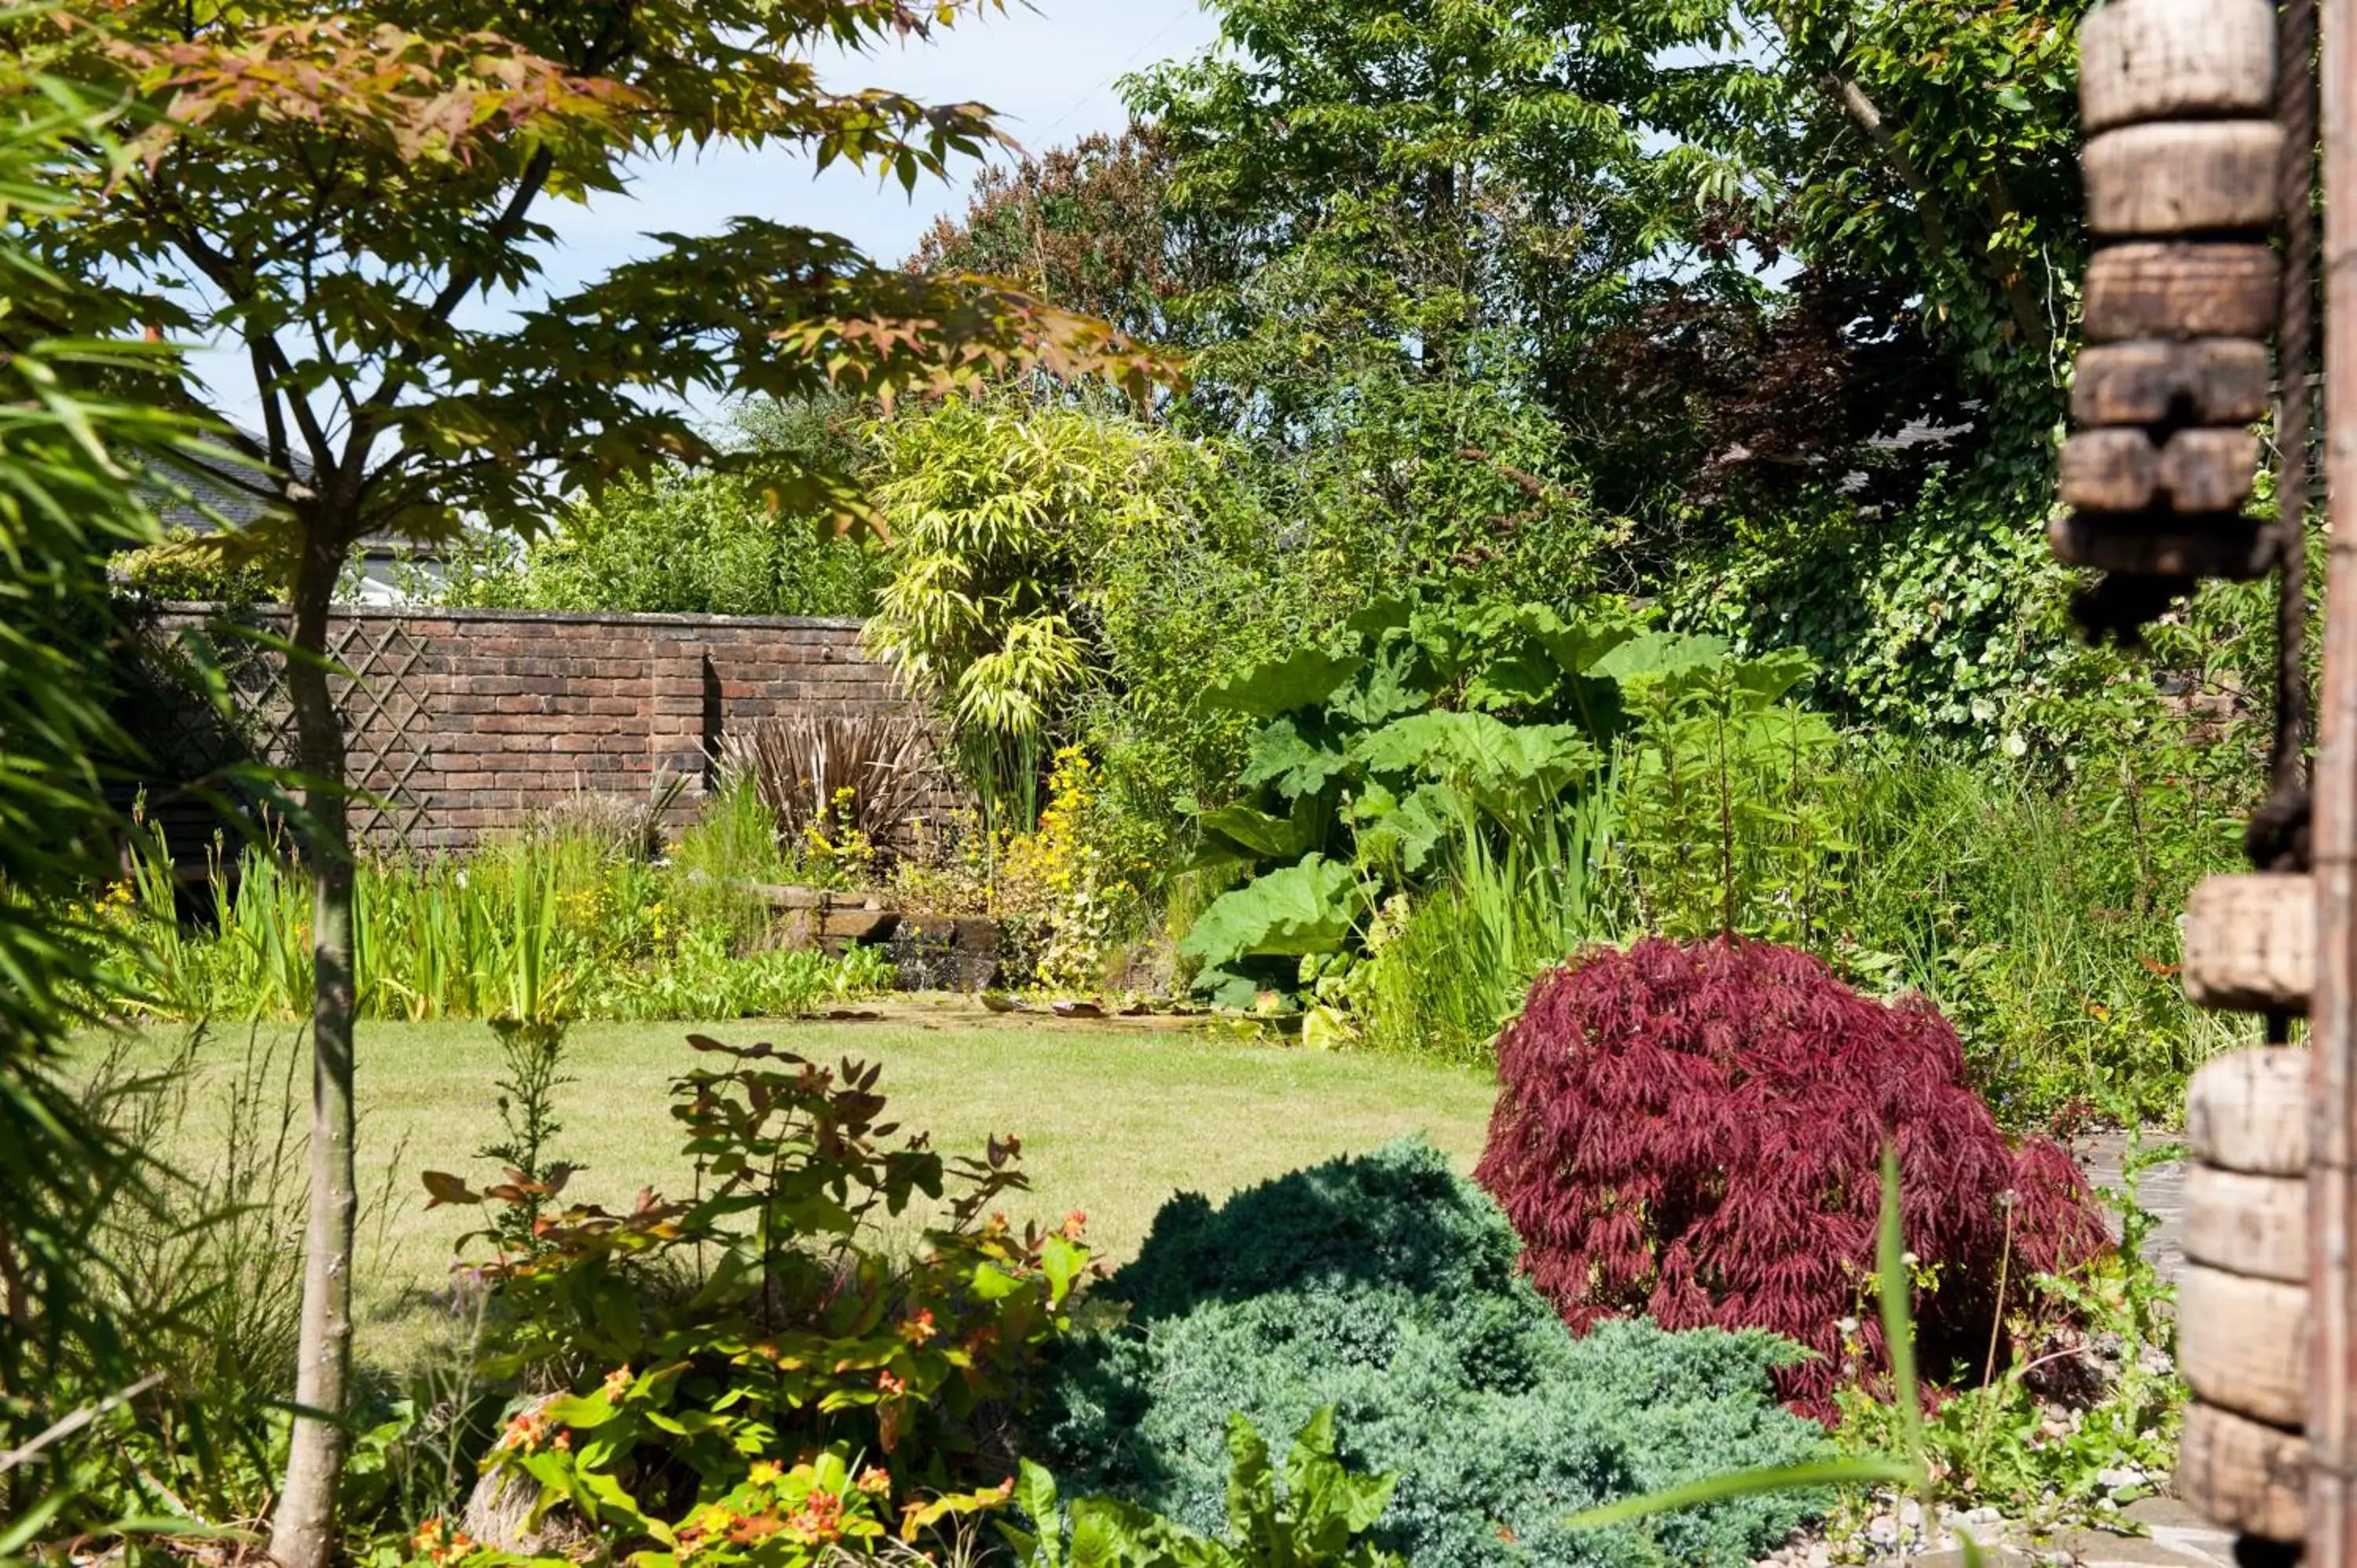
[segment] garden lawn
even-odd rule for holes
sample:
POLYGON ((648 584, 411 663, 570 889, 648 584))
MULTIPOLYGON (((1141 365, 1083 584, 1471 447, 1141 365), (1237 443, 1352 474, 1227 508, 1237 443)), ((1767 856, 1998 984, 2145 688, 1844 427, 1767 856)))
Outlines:
MULTIPOLYGON (((1055 1223, 1074 1208, 1088 1212, 1090 1239, 1115 1263, 1135 1255, 1158 1207, 1178 1190, 1200 1190, 1216 1203, 1242 1186, 1419 1130, 1468 1172, 1479 1153, 1495 1090, 1490 1073, 1375 1054, 1336 1054, 1221 1038, 1208 1029, 1177 1032, 1040 1019, 1000 1022, 963 1001, 942 1004, 940 1020, 875 1023, 580 1024, 570 1031, 554 1156, 586 1165, 566 1197, 619 1206, 644 1186, 677 1194, 692 1180, 669 1112, 669 1082, 701 1058, 683 1043, 694 1031, 738 1044, 763 1040, 830 1064, 845 1055, 880 1062, 893 1121, 929 1133, 944 1155, 980 1151, 988 1135, 1017 1133, 1034 1189, 1006 1205, 1011 1218, 1055 1223)), ((426 1208, 417 1173, 435 1168, 496 1180, 474 1151, 498 1137, 499 1046, 483 1023, 361 1024, 359 1044, 361 1194, 361 1357, 387 1369, 413 1364, 447 1316, 430 1298, 446 1286, 454 1247, 481 1210, 426 1208)), ((299 1101, 308 1075, 295 1026, 217 1027, 204 1045, 188 1112, 159 1136, 158 1154, 195 1175, 216 1166, 229 1129, 228 1088, 252 1050, 273 1052, 266 1115, 241 1117, 244 1140, 274 1136, 282 1101, 299 1101)), ((151 1068, 170 1058, 186 1031, 159 1027, 127 1047, 129 1064, 151 1068)), ((292 1188, 299 1203, 301 1106, 296 1106, 292 1188)))

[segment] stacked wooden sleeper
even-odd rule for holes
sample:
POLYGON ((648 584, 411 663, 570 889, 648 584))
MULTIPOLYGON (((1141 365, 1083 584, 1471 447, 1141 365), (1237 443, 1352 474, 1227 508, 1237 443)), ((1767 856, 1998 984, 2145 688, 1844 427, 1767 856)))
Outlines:
POLYGON ((2275 1047, 2215 1058, 2196 1075, 2188 1098, 2187 1268, 2179 1300, 2179 1368, 2194 1397, 2186 1413, 2178 1473, 2179 1490, 2189 1502, 2223 1527, 2269 1541, 2294 1543, 2303 1537, 2308 1453, 2302 1431, 2308 1361, 2307 1052, 2275 1047))
POLYGON ((2170 576, 2255 576, 2269 564, 2262 531, 2239 513, 2250 496, 2261 449, 2249 425, 2267 411, 2270 391, 2268 338, 2277 319, 2279 278, 2268 235, 2275 223, 2282 134, 2270 116, 2275 91, 2275 11, 2270 0, 2115 0, 2087 16, 2081 31, 2084 181, 2090 230, 2100 247, 2089 265, 2083 305, 2086 345, 2079 359, 2071 410, 2079 431, 2063 445, 2059 489, 2072 512, 2055 525, 2051 543, 2061 559, 2104 569, 2170 576))

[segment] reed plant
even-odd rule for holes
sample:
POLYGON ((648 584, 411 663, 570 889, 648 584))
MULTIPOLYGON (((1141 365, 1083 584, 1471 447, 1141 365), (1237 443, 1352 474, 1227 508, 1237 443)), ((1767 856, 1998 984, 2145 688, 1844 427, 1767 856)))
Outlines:
MULTIPOLYGON (((363 863, 355 880, 354 974, 361 1016, 398 1021, 564 1015, 651 1020, 789 1015, 888 983, 889 969, 874 957, 776 951, 767 908, 733 875, 761 832, 739 793, 724 799, 722 821, 703 834, 691 865, 658 864, 618 848, 612 835, 555 823, 457 855, 382 858, 363 863)), ((156 1018, 253 1021, 302 1018, 310 1007, 309 902, 304 871, 270 845, 216 846, 201 878, 183 894, 157 834, 138 840, 129 879, 99 902, 98 913, 114 937, 117 1007, 156 1018)))
POLYGON ((1559 801, 1533 800, 1501 817, 1463 807, 1452 821, 1446 873, 1382 945, 1366 969, 1359 994, 1364 1036, 1372 1045, 1458 1061, 1491 1060, 1496 1034, 1516 1014, 1534 978, 1586 946, 1611 940, 1627 929, 1633 911, 1623 883, 1616 881, 1612 841, 1617 799, 1609 774, 1599 787, 1559 801))

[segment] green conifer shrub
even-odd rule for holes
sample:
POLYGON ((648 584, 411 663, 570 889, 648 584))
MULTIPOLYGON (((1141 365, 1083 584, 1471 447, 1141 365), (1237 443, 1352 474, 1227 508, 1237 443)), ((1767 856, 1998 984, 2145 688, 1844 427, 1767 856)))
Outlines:
POLYGON ((1125 1325, 1080 1339, 1058 1359, 1028 1447, 1076 1491, 1103 1489, 1164 1513, 1189 1529, 1215 1535, 1223 1522, 1229 1414, 1239 1410, 1275 1444, 1288 1443, 1318 1410, 1334 1406, 1340 1457, 1354 1469, 1399 1477, 1374 1540, 1422 1568, 1749 1563, 1827 1500, 1787 1494, 1724 1503, 1617 1530, 1574 1534, 1564 1522, 1583 1508, 1734 1468, 1804 1461, 1822 1451, 1822 1431, 1775 1405, 1770 1378, 1795 1352, 1769 1334, 1669 1333, 1643 1321, 1609 1324, 1578 1342, 1516 1271, 1518 1242, 1497 1207, 1424 1143, 1405 1140, 1362 1158, 1336 1160, 1246 1190, 1216 1209, 1199 1195, 1181 1195, 1164 1208, 1140 1256, 1101 1289, 1130 1308, 1125 1325))

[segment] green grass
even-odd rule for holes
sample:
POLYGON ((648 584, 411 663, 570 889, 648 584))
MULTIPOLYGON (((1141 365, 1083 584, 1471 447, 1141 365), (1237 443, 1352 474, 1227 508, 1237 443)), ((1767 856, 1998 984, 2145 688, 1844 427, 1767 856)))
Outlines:
MULTIPOLYGON (((587 1165, 566 1196, 614 1205, 644 1187, 683 1191, 690 1178, 668 1112, 667 1084, 697 1058, 683 1041, 694 1030, 736 1043, 764 1039, 827 1063, 846 1054, 884 1064, 882 1089, 904 1128, 928 1131, 943 1153, 978 1152, 987 1135, 1018 1133, 1034 1190, 1009 1206, 1010 1217, 1054 1223, 1073 1208, 1088 1212, 1091 1238, 1111 1262, 1134 1256, 1157 1208, 1178 1190, 1200 1190, 1216 1201, 1244 1185, 1419 1130, 1467 1170, 1478 1155, 1495 1089, 1488 1073, 1387 1055, 1324 1053, 1181 1033, 1042 1020, 996 1026, 970 1004, 952 1003, 933 1020, 860 1024, 576 1025, 569 1036, 555 1155, 587 1165)), ((498 1046, 482 1023, 362 1023, 358 1046, 363 1211, 359 1313, 361 1359, 384 1368, 408 1365, 436 1336, 430 1294, 445 1285, 454 1247, 475 1211, 425 1208, 417 1173, 431 1168, 489 1176, 472 1152, 497 1136, 498 1046)), ((196 1173, 218 1165, 228 1129, 226 1086, 247 1054, 248 1028, 221 1031, 204 1047, 189 1111, 155 1152, 196 1173)), ((300 1092, 304 1074, 285 1072, 285 1054, 300 1042, 292 1025, 264 1025, 253 1039, 281 1058, 271 1080, 300 1092)), ((129 1046, 132 1066, 155 1067, 169 1058, 183 1033, 159 1026, 129 1046)))

